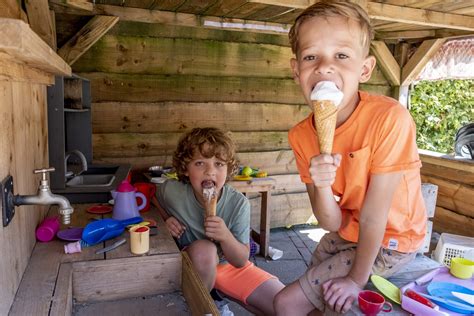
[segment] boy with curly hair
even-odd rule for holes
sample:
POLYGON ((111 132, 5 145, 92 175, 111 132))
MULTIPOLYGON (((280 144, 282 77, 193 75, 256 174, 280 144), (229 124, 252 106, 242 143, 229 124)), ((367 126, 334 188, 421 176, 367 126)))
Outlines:
POLYGON ((249 256, 250 205, 248 199, 226 183, 236 170, 235 146, 230 138, 217 128, 195 128, 181 138, 173 157, 173 165, 176 170, 179 181, 169 180, 162 184, 157 191, 158 202, 168 214, 164 214, 167 227, 170 232, 177 240, 179 247, 188 253, 193 264, 208 290, 215 288, 237 301, 254 314, 274 315, 273 304, 274 297, 284 286, 276 277, 256 267, 248 260, 249 256), (216 215, 205 216, 209 197, 205 193, 213 190, 217 198, 216 215))

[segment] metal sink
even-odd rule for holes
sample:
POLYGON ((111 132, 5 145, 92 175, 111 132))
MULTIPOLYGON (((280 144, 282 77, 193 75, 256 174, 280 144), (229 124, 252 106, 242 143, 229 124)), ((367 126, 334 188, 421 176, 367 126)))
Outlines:
POLYGON ((103 187, 110 186, 114 180, 115 176, 111 174, 83 174, 74 177, 65 183, 67 187, 103 187))

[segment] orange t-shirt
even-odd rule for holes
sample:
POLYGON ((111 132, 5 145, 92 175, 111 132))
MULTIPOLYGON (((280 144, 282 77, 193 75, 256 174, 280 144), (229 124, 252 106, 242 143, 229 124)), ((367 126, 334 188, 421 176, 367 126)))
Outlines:
MULTIPOLYGON (((395 192, 390 208, 382 247, 408 253, 415 251, 422 245, 426 231, 427 216, 421 191, 420 169, 421 165, 416 144, 416 134, 414 122, 408 111, 395 100, 388 97, 371 95, 359 90, 360 102, 348 120, 336 129, 334 139, 333 152, 342 154, 341 164, 337 171, 335 182, 332 186, 333 194, 340 197, 339 203, 342 213, 342 223, 338 233, 344 239, 354 242, 358 242, 360 213, 365 199, 371 174, 379 174, 403 171, 403 177, 395 192)), ((312 183, 309 172, 310 158, 320 154, 316 130, 313 121, 313 113, 289 130, 289 142, 293 150, 301 179, 305 183, 312 183)))

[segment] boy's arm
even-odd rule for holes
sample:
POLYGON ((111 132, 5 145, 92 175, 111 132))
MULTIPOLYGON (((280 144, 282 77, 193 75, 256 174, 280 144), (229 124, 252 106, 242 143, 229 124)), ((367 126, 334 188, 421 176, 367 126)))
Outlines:
POLYGON ((330 186, 321 188, 317 188, 314 184, 306 184, 307 190, 314 215, 318 221, 319 226, 324 229, 330 231, 338 231, 341 224, 342 217, 340 208, 334 198, 332 190, 330 186))
POLYGON ((359 226, 359 236, 355 259, 354 263, 347 276, 329 280, 323 284, 324 299, 331 309, 341 313, 347 312, 350 308, 352 304, 357 298, 358 293, 366 285, 378 252, 380 248, 385 231, 388 214, 395 190, 402 176, 402 173, 391 173, 382 175, 372 175, 365 200, 361 212, 359 226))
POLYGON ((394 193, 402 177, 403 172, 396 172, 398 173, 380 174, 372 175, 365 200, 361 212, 359 226, 359 236, 356 254, 355 261, 348 276, 363 288, 368 280, 373 264, 381 246, 386 227, 390 206, 394 197, 394 193))
POLYGON ((229 238, 222 242, 220 244, 226 260, 234 266, 238 268, 244 266, 247 261, 249 257, 249 253, 250 249, 249 245, 243 244, 236 239, 231 233, 229 238))
POLYGON ((227 261, 237 268, 244 266, 247 261, 249 257, 249 246, 242 243, 238 240, 236 238, 226 225, 223 220, 223 219, 218 216, 208 216, 205 221, 205 226, 206 236, 214 240, 219 242, 225 257, 227 261))
POLYGON ((174 238, 180 238, 184 231, 185 231, 186 227, 175 218, 173 216, 169 215, 167 211, 162 208, 157 199, 154 195, 151 200, 152 204, 157 208, 160 215, 165 223, 168 230, 174 238))

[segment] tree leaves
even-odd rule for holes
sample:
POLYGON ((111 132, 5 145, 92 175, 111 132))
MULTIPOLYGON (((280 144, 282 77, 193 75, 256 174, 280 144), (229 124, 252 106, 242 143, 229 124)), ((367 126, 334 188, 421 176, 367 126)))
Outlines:
POLYGON ((454 152, 454 143, 456 131, 461 127, 470 122, 474 122, 474 80, 450 80, 428 81, 420 81, 415 85, 410 94, 410 110, 417 127, 417 144, 419 148, 449 154, 454 152))

